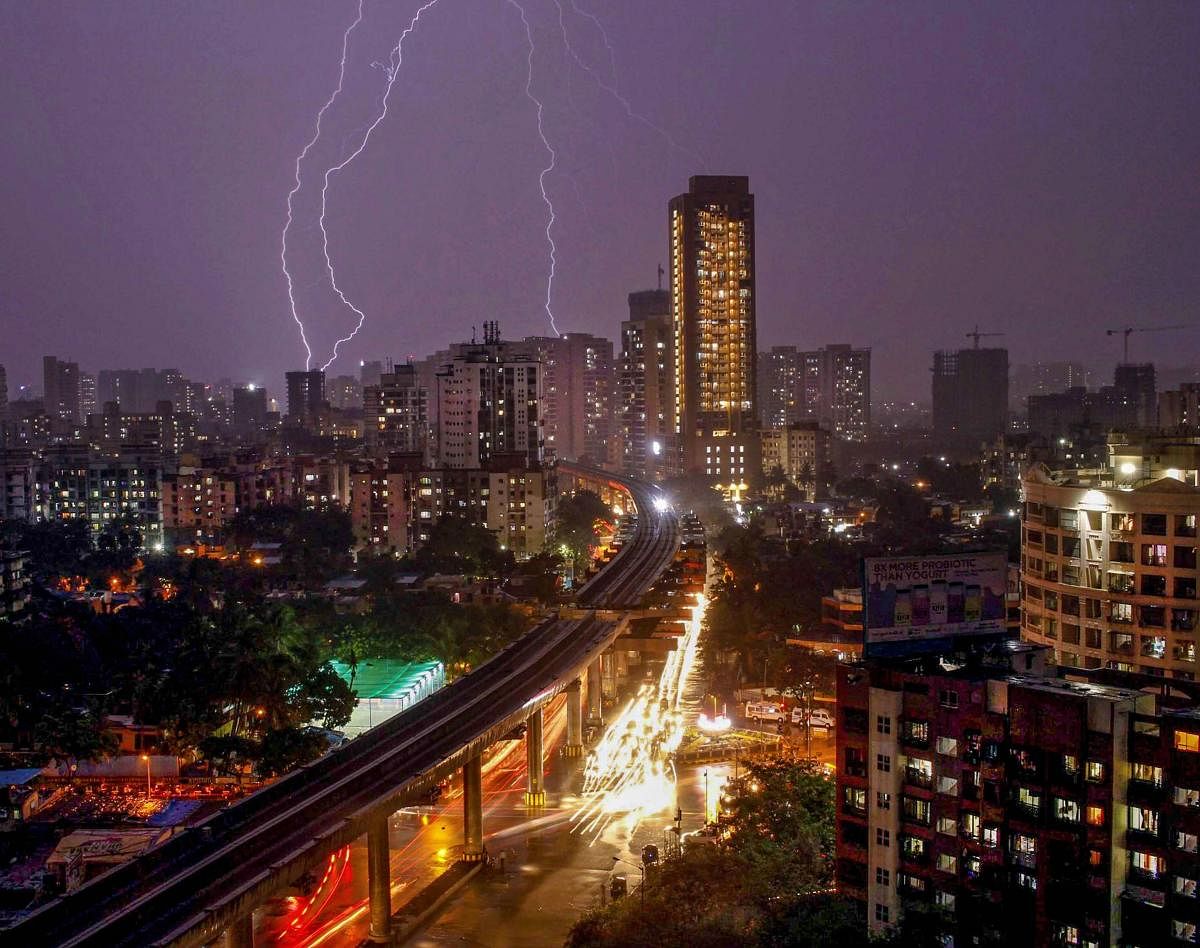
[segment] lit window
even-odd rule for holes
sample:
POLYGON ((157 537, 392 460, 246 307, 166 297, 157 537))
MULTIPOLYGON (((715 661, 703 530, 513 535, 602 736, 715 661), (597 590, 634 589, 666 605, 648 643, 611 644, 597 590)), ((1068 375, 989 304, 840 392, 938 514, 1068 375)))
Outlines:
POLYGON ((1087 825, 1095 827, 1101 827, 1105 823, 1103 807, 1098 805, 1088 805, 1086 811, 1087 825))
POLYGON ((1191 732, 1181 731, 1174 731, 1174 746, 1176 750, 1190 752, 1200 752, 1200 734, 1191 732))

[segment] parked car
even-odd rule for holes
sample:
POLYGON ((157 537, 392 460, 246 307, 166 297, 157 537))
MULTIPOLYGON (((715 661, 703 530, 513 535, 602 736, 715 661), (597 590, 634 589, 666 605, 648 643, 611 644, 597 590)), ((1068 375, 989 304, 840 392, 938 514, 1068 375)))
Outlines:
POLYGON ((745 707, 745 716, 756 722, 768 721, 775 722, 785 721, 787 717, 786 711, 782 705, 769 702, 760 702, 748 701, 745 707))
MULTIPOLYGON (((811 727, 830 730, 834 728, 834 720, 830 712, 824 709, 818 708, 812 710, 808 717, 808 721, 811 727)), ((798 707, 792 710, 791 720, 794 725, 804 725, 806 718, 806 714, 804 708, 798 707)))

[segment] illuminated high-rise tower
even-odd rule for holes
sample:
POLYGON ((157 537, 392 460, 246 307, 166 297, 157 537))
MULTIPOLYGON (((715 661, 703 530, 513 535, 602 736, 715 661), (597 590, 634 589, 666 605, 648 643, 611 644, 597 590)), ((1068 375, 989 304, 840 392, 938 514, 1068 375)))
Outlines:
POLYGON ((735 495, 743 490, 758 464, 756 386, 754 203, 747 176, 692 176, 688 191, 670 201, 670 279, 675 361, 675 429, 684 472, 707 474, 714 484, 735 495))

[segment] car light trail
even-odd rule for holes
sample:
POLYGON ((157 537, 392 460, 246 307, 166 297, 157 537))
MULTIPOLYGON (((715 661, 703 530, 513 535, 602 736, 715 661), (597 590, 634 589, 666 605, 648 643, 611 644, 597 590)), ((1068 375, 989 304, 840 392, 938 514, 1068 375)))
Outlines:
POLYGON ((645 817, 669 808, 676 802, 676 776, 671 756, 683 739, 685 724, 680 702, 685 688, 694 670, 706 600, 701 593, 676 650, 669 653, 657 685, 644 685, 613 722, 586 762, 583 795, 585 802, 572 817, 575 831, 597 839, 619 818, 631 836, 645 817))

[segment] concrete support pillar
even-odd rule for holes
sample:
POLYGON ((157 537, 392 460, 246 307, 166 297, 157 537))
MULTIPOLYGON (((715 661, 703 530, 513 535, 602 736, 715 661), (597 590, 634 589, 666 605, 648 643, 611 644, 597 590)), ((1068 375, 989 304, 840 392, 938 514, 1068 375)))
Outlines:
POLYGON ((527 721, 526 736, 527 766, 527 790, 525 796, 526 806, 543 806, 547 803, 544 782, 543 711, 540 707, 531 714, 527 721))
POLYGON ((628 652, 624 649, 619 649, 614 653, 615 661, 615 676, 619 681, 628 677, 628 652))
POLYGON ((603 723, 602 704, 602 685, 601 662, 598 656, 593 662, 588 665, 587 674, 588 724, 592 726, 598 726, 603 723))
POLYGON ((462 857, 463 862, 477 862, 484 859, 485 851, 483 846, 481 756, 477 755, 469 760, 463 768, 464 843, 462 857))
POLYGON ((225 930, 222 942, 224 948, 253 948, 254 943, 253 930, 253 915, 250 913, 236 920, 225 930))
POLYGON ((370 915, 369 937, 372 942, 386 943, 390 941, 391 916, 392 912, 391 900, 389 826, 388 816, 378 818, 367 830, 369 899, 370 915))
POLYGON ((566 688, 567 741, 563 749, 564 756, 573 757, 582 755, 582 733, 583 729, 581 683, 580 679, 575 679, 566 688))

